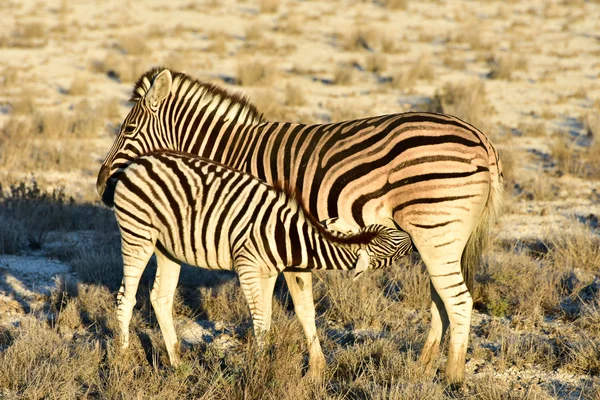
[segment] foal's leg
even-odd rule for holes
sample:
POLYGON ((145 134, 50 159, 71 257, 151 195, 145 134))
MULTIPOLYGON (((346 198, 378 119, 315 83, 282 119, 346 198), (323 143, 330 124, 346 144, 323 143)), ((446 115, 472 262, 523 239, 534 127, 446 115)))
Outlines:
POLYGON ((155 251, 157 262, 157 271, 153 287, 150 296, 152 305, 164 338, 171 365, 176 367, 179 363, 179 349, 178 342, 173 322, 173 302, 179 276, 181 267, 179 263, 169 258, 157 248, 155 251))
POLYGON ((293 301, 296 314, 302 326, 307 339, 309 355, 309 369, 308 374, 313 377, 321 377, 325 370, 326 364, 318 336, 316 331, 314 302, 312 288, 312 272, 284 272, 284 276, 286 280, 293 301))

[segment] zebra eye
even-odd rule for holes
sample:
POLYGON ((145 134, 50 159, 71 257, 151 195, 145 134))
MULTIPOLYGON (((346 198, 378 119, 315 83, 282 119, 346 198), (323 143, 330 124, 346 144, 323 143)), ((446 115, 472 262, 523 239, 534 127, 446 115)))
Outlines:
POLYGON ((126 125, 123 131, 125 135, 131 135, 135 133, 137 125, 126 125))

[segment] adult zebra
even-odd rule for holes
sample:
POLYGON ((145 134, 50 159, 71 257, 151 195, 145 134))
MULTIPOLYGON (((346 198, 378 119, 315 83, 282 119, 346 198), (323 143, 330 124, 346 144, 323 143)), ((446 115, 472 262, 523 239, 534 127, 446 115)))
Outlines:
POLYGON ((328 231, 305 209, 301 200, 295 198, 294 192, 286 188, 275 188, 246 173, 185 153, 162 151, 148 154, 135 159, 121 174, 115 189, 114 209, 121 232, 124 276, 118 298, 118 316, 123 349, 129 345, 129 327, 140 278, 153 252, 157 255, 159 266, 150 298, 165 341, 171 364, 175 366, 179 363, 177 340, 172 317, 172 307, 181 262, 209 269, 232 270, 237 273, 252 316, 255 335, 259 344, 270 327, 273 291, 277 275, 286 269, 307 270, 315 269, 352 270, 355 279, 366 270, 388 267, 413 249, 410 239, 405 232, 380 225, 370 225, 349 236, 328 231))
MULTIPOLYGON (((433 361, 444 333, 450 326, 450 343, 446 371, 448 382, 464 381, 464 368, 473 302, 469 290, 490 227, 499 213, 502 201, 502 174, 497 152, 485 135, 472 126, 452 116, 427 113, 403 113, 321 125, 310 125, 265 121, 255 108, 244 99, 210 84, 199 82, 181 73, 159 68, 146 72, 134 86, 132 99, 134 106, 125 119, 120 132, 99 171, 97 189, 102 198, 110 200, 118 173, 138 156, 159 149, 171 149, 199 155, 247 172, 269 183, 285 182, 298 190, 311 213, 321 220, 339 218, 340 224, 357 229, 371 224, 398 225, 409 234, 428 270, 431 280, 432 324, 420 358, 425 364, 433 361)), ((297 314, 308 339, 310 373, 320 374, 326 365, 316 333, 311 274, 284 272, 297 314)))

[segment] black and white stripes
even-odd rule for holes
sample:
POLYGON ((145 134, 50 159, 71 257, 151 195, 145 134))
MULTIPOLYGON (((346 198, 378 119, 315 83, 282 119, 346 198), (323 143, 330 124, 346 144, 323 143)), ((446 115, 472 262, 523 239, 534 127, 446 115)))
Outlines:
MULTIPOLYGON (((215 87, 165 69, 148 71, 136 84, 133 97, 134 105, 100 171, 96 187, 106 203, 110 203, 115 180, 130 161, 143 154, 160 149, 171 149, 199 155, 247 172, 270 184, 284 182, 298 191, 310 212, 320 220, 337 218, 344 231, 353 231, 370 224, 397 226, 408 233, 426 265, 432 281, 432 326, 421 357, 426 363, 433 360, 445 330, 451 327, 447 374, 451 382, 463 380, 472 305, 469 289, 491 226, 499 213, 502 202, 502 177, 498 154, 485 135, 472 126, 452 116, 424 113, 403 113, 321 125, 308 125, 264 121, 258 111, 246 101, 215 87)), ((325 361, 316 337, 310 275, 302 275, 303 290, 295 284, 299 276, 287 271, 285 275, 299 317, 308 336, 316 338, 310 344, 310 369, 319 375, 325 361)))
POLYGON ((179 271, 179 262, 210 269, 235 270, 249 304, 258 340, 269 329, 272 292, 277 274, 290 269, 298 271, 312 269, 354 270, 356 276, 369 268, 384 268, 412 250, 410 239, 405 232, 379 225, 370 225, 355 235, 338 234, 327 230, 318 223, 289 192, 268 185, 249 175, 201 158, 173 152, 157 152, 135 159, 121 174, 115 190, 114 207, 122 238, 122 251, 124 266, 124 279, 119 295, 118 314, 124 346, 128 345, 128 328, 139 280, 151 255, 156 251, 161 261, 151 299, 165 339, 171 362, 177 364, 177 352, 171 313, 173 297, 179 271), (164 286, 170 287, 168 291, 160 290, 164 286))

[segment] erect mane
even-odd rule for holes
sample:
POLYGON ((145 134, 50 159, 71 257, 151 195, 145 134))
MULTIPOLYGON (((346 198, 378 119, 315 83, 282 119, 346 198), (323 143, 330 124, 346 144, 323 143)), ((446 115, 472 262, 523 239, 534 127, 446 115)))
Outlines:
POLYGON ((327 240, 334 243, 345 244, 369 244, 378 234, 377 232, 365 231, 350 235, 337 235, 326 229, 314 215, 307 208, 297 188, 290 186, 289 184, 277 183, 273 187, 279 194, 294 200, 302 211, 306 219, 327 240))
POLYGON ((150 89, 154 80, 158 74, 167 69, 171 72, 173 83, 172 94, 176 91, 175 89, 182 85, 188 85, 189 91, 187 97, 191 91, 202 92, 201 97, 201 104, 215 104, 214 111, 224 116, 235 116, 240 115, 247 123, 260 123, 265 121, 264 117, 245 95, 238 93, 232 93, 212 83, 200 81, 189 76, 184 73, 161 67, 155 67, 143 74, 137 81, 134 86, 130 100, 132 102, 137 102, 143 99, 150 89))

